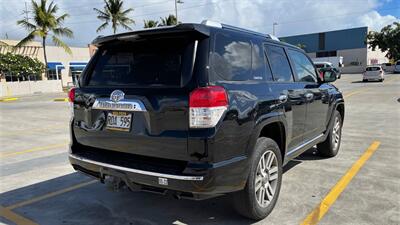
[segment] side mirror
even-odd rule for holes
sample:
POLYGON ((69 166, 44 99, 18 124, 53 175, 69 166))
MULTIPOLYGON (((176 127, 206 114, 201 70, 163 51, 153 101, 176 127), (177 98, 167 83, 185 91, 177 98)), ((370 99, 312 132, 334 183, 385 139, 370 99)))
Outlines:
POLYGON ((322 74, 324 84, 325 83, 333 82, 337 80, 337 78, 336 74, 333 69, 329 68, 330 69, 324 69, 320 71, 322 74))

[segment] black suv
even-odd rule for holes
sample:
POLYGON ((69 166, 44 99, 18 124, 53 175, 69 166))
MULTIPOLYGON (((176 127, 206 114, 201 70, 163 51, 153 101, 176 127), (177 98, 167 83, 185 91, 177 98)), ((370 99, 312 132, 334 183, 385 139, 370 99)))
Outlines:
POLYGON ((179 198, 204 199, 230 193, 239 213, 253 219, 262 219, 271 212, 277 201, 282 180, 282 166, 316 144, 320 154, 329 157, 335 156, 339 150, 344 109, 343 97, 336 87, 328 83, 337 79, 329 69, 319 76, 311 60, 301 49, 282 42, 274 37, 206 20, 202 24, 180 24, 176 26, 138 31, 96 38, 92 43, 99 48, 81 75, 78 87, 70 91, 70 99, 73 103, 73 118, 71 122, 71 142, 69 159, 75 169, 99 179, 115 188, 125 188, 169 194, 179 198))

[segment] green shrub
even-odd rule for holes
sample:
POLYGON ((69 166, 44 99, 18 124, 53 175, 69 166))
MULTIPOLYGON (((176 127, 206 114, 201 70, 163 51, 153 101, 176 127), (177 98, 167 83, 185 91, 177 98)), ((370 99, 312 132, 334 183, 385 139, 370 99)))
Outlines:
POLYGON ((33 77, 40 79, 41 75, 45 70, 45 65, 37 59, 26 56, 15 54, 9 53, 4 54, 0 54, 0 73, 6 76, 10 76, 14 77, 18 80, 28 80, 33 77))

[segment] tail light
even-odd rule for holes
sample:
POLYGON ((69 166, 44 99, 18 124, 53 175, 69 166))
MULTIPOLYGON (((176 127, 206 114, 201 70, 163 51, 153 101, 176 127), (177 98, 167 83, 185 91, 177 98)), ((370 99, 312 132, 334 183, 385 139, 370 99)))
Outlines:
POLYGON ((69 99, 70 100, 68 101, 73 103, 75 99, 75 89, 77 88, 71 88, 69 91, 68 95, 69 99))
POLYGON ((189 105, 190 117, 189 115, 190 128, 210 128, 215 126, 219 121, 227 109, 228 103, 228 99, 227 94, 224 88, 220 86, 209 86, 207 87, 198 88, 191 92, 189 101, 189 105))

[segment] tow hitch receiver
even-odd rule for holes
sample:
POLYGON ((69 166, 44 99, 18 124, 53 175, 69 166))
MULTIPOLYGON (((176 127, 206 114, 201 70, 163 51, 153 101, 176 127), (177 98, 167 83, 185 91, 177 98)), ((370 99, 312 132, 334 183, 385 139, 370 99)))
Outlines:
POLYGON ((107 175, 105 175, 104 178, 104 182, 109 189, 113 191, 120 191, 122 189, 126 189, 127 187, 125 183, 121 178, 113 176, 107 175))

